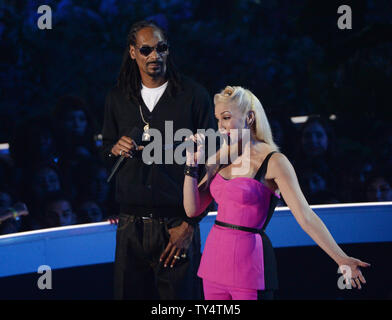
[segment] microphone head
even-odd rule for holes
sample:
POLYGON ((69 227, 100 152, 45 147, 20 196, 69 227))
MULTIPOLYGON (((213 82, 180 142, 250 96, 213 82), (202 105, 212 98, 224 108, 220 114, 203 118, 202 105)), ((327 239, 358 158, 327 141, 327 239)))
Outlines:
POLYGON ((130 131, 129 136, 130 138, 135 141, 136 144, 139 145, 142 143, 142 136, 143 132, 139 127, 135 127, 130 131))

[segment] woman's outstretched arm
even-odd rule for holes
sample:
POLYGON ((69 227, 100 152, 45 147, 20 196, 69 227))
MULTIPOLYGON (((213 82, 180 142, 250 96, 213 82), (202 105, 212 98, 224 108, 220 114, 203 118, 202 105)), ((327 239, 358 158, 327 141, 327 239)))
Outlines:
POLYGON ((303 194, 299 185, 295 171, 289 160, 282 153, 277 153, 272 156, 270 160, 266 179, 274 179, 285 201, 299 224, 302 228, 339 266, 345 265, 351 267, 351 278, 356 280, 351 281, 353 287, 361 288, 360 282, 367 283, 358 267, 367 267, 371 265, 369 264, 348 256, 343 251, 337 244, 323 222, 310 207, 303 194))

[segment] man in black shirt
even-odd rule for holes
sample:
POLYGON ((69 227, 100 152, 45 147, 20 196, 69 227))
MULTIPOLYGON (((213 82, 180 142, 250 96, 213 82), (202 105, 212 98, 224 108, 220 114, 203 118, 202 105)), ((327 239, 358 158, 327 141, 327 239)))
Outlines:
POLYGON ((174 131, 185 128, 195 133, 199 129, 216 129, 212 103, 206 90, 195 82, 177 73, 170 59, 167 38, 163 30, 152 22, 140 21, 131 27, 117 85, 107 94, 104 119, 102 156, 110 166, 120 156, 126 157, 116 174, 116 199, 120 205, 120 212, 116 238, 115 271, 114 289, 116 299, 202 299, 201 283, 196 274, 200 258, 200 232, 197 220, 187 218, 183 206, 183 166, 175 163, 171 164, 145 163, 139 151, 141 147, 129 135, 138 128, 148 134, 148 130, 153 128, 160 131, 165 142, 165 121, 172 121, 174 131))

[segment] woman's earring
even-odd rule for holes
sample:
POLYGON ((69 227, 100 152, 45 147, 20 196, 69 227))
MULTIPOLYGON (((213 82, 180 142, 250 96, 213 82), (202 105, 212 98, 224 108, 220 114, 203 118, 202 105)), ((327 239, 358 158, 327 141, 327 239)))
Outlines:
POLYGON ((250 112, 248 115, 247 124, 249 128, 250 128, 253 123, 254 118, 253 120, 252 115, 254 115, 250 112))

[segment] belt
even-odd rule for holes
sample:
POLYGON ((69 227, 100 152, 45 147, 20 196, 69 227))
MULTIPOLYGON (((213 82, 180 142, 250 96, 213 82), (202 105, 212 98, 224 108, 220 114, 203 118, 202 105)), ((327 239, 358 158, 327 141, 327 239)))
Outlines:
POLYGON ((263 233, 266 231, 263 229, 259 229, 247 227, 241 226, 236 225, 223 222, 219 221, 220 220, 215 220, 215 224, 219 226, 225 227, 236 230, 239 230, 252 233, 259 234, 263 233))
POLYGON ((145 216, 138 216, 144 220, 150 220, 155 218, 155 219, 158 217, 154 217, 153 214, 149 214, 145 216))
POLYGON ((132 215, 135 219, 140 218, 143 220, 147 221, 150 220, 158 220, 162 222, 167 221, 168 218, 167 217, 163 217, 155 216, 152 214, 147 214, 149 215, 142 216, 136 215, 132 215))

